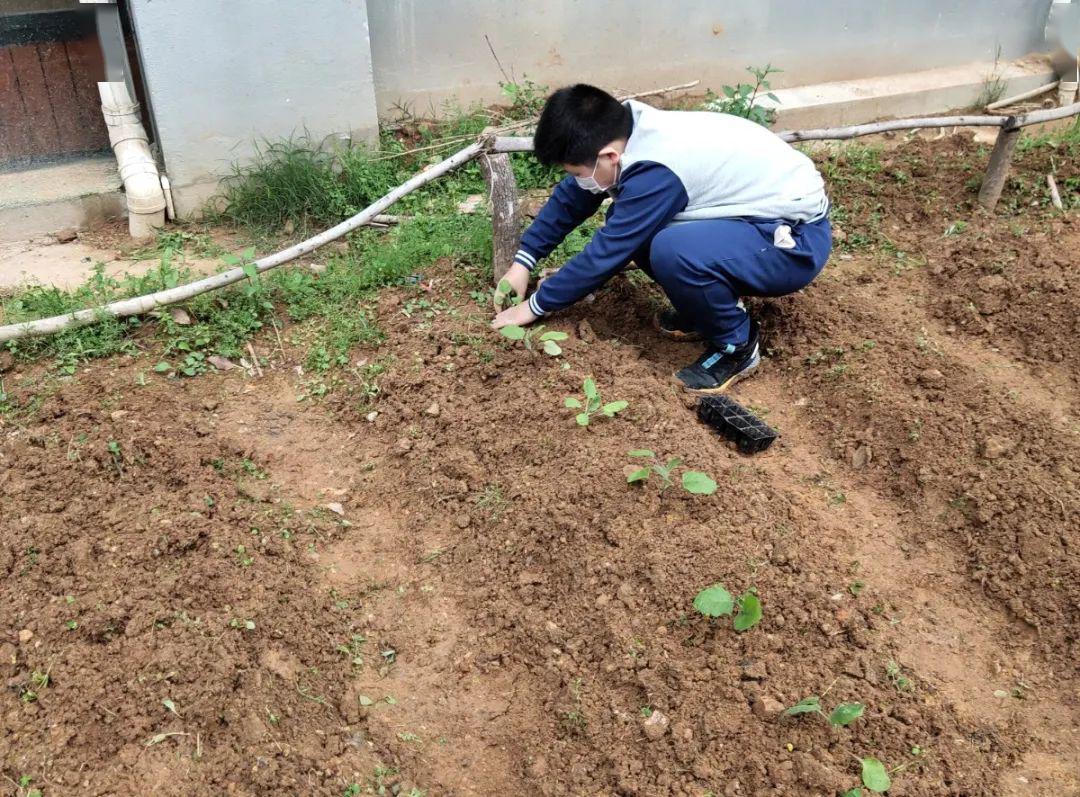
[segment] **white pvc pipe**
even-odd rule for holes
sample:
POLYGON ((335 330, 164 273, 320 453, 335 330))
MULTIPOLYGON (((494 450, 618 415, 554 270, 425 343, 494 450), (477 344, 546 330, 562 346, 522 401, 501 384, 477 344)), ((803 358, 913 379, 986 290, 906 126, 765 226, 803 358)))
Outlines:
POLYGON ((166 202, 156 162, 150 151, 147 134, 139 117, 139 104, 132 99, 124 82, 99 82, 98 87, 102 102, 102 110, 124 188, 128 212, 130 233, 133 238, 142 239, 152 237, 158 229, 164 226, 166 202))
MULTIPOLYGON (((0 326, 0 343, 28 336, 51 334, 67 329, 89 325, 105 316, 124 317, 142 314, 157 307, 188 300, 193 297, 240 281, 246 277, 242 266, 188 284, 146 295, 118 301, 102 306, 38 320, 0 326)), ((258 259, 252 264, 257 272, 262 272, 298 258, 374 220, 386 209, 402 197, 476 157, 484 150, 484 143, 478 142, 466 147, 439 163, 420 172, 354 216, 315 236, 274 254, 258 259)))
POLYGON ((160 176, 160 181, 166 204, 167 217, 171 220, 176 220, 177 216, 169 179, 163 172, 160 176))

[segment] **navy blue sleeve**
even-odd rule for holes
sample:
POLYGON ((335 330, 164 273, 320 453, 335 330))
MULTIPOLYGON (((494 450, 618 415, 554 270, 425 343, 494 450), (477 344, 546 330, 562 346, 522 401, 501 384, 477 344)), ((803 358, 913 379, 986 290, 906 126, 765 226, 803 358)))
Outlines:
POLYGON ((541 284, 529 301, 530 309, 538 315, 567 307, 595 290, 628 264, 634 253, 644 246, 688 204, 688 195, 681 181, 670 169, 658 163, 640 162, 632 165, 621 178, 619 191, 605 225, 598 231, 582 251, 541 284))
POLYGON ((607 194, 594 194, 578 187, 572 176, 568 176, 557 184, 550 198, 522 237, 520 248, 515 257, 515 261, 532 272, 538 261, 552 252, 569 233, 597 211, 607 194))

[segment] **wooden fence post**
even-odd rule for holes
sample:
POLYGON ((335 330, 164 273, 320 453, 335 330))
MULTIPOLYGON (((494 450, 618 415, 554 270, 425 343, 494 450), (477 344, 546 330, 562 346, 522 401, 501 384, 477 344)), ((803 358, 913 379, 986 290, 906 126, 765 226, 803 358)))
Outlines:
POLYGON ((498 284, 508 270, 519 247, 521 234, 521 216, 519 207, 517 186, 508 154, 488 152, 480 157, 480 163, 487 186, 492 210, 493 244, 493 269, 494 283, 498 284))
POLYGON ((1012 158, 1021 130, 1015 123, 1015 118, 1010 118, 1001 128, 996 139, 978 196, 978 202, 986 211, 993 212, 1000 198, 1009 170, 1012 158))

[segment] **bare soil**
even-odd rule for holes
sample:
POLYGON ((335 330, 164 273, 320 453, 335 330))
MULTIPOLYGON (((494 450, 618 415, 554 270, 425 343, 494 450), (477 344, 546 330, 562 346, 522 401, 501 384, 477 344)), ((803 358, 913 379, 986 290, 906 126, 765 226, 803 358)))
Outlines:
MULTIPOLYGON (((302 349, 268 339, 255 345, 265 362, 262 379, 237 370, 179 381, 154 375, 146 358, 100 361, 55 385, 30 420, 6 426, 0 452, 0 675, 0 774, 55 795, 726 795, 835 795, 859 785, 859 757, 876 756, 893 772, 892 796, 1080 795, 1078 641, 1080 476, 1077 221, 1028 207, 1021 184, 1007 189, 1015 203, 994 218, 974 212, 969 163, 980 164, 972 141, 960 137, 890 149, 883 173, 832 189, 849 214, 838 235, 872 234, 873 244, 838 251, 818 282, 797 296, 753 303, 768 337, 764 369, 735 392, 783 435, 766 454, 743 457, 702 426, 669 375, 697 350, 658 339, 649 323, 657 292, 627 276, 547 325, 570 333, 561 359, 528 352, 492 335, 460 272, 440 265, 423 285, 384 292, 377 312, 388 337, 324 399, 308 399, 302 349), (628 449, 649 448, 711 474, 721 486, 711 498, 625 484, 628 449), (718 580, 735 593, 756 586, 765 610, 761 624, 741 634, 692 610, 695 593, 718 580), (561 400, 594 376, 606 400, 628 400, 627 412, 580 429, 561 400), (836 729, 817 716, 781 717, 778 710, 814 693, 826 706, 862 701, 866 716, 836 729)), ((1016 176, 1034 181, 1049 167, 1035 151, 1021 159, 1016 176)), ((7 375, 10 390, 25 395, 30 369, 7 375)))

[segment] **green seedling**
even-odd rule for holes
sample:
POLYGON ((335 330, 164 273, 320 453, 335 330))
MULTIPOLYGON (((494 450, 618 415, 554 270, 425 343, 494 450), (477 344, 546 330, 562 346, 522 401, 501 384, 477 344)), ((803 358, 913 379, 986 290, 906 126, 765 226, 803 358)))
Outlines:
POLYGON ((879 793, 886 792, 891 786, 891 779, 883 764, 877 758, 869 757, 860 760, 861 766, 861 778, 864 786, 874 792, 879 793))
POLYGON ((499 282, 493 293, 493 300, 496 307, 500 310, 520 304, 522 300, 516 293, 513 287, 508 280, 502 278, 499 282))
POLYGON ((111 456, 113 463, 117 470, 119 478, 123 478, 122 459, 122 454, 120 446, 118 442, 114 440, 109 440, 107 443, 107 450, 111 456))
POLYGON ((253 557, 248 554, 246 547, 242 544, 236 546, 235 552, 238 564, 242 567, 247 567, 253 564, 254 560, 253 557))
POLYGON ((743 632, 757 625, 762 618, 762 606, 753 586, 737 599, 721 584, 717 583, 699 592, 693 602, 693 607, 701 614, 712 619, 722 616, 729 616, 737 611, 732 625, 737 632, 743 632))
POLYGON ((512 341, 522 341, 526 349, 530 351, 536 351, 534 341, 542 344, 543 352, 551 356, 557 356, 563 353, 557 342, 568 339, 568 333, 557 331, 540 332, 544 329, 543 325, 528 329, 515 325, 508 325, 499 330, 502 335, 512 341))
POLYGON ((785 716, 794 716, 807 713, 815 713, 825 717, 830 724, 835 727, 840 727, 848 725, 864 714, 864 706, 860 703, 843 703, 837 706, 830 714, 826 715, 822 709, 820 698, 813 694, 783 712, 785 716))
POLYGON ((570 396, 565 398, 564 403, 565 408, 584 410, 576 415, 576 421, 578 425, 583 426, 589 425, 591 417, 598 413, 610 418, 628 407, 628 401, 617 401, 603 404, 599 391, 594 380, 590 376, 583 381, 583 391, 585 399, 584 406, 578 398, 570 396))
POLYGON ((895 688, 899 691, 908 691, 911 687, 911 681, 903 675, 900 667, 897 662, 891 660, 886 663, 886 671, 887 675, 892 682, 895 688))
MULTIPOLYGON (((628 456, 640 458, 652 458, 654 462, 634 471, 627 475, 627 483, 645 482, 654 474, 660 479, 661 493, 673 485, 672 473, 682 462, 681 458, 672 458, 663 464, 656 460, 656 455, 653 451, 644 449, 638 449, 628 452, 628 456)), ((681 474, 681 485, 689 493, 699 495, 712 495, 717 490, 717 484, 713 479, 703 472, 686 470, 681 474)))

